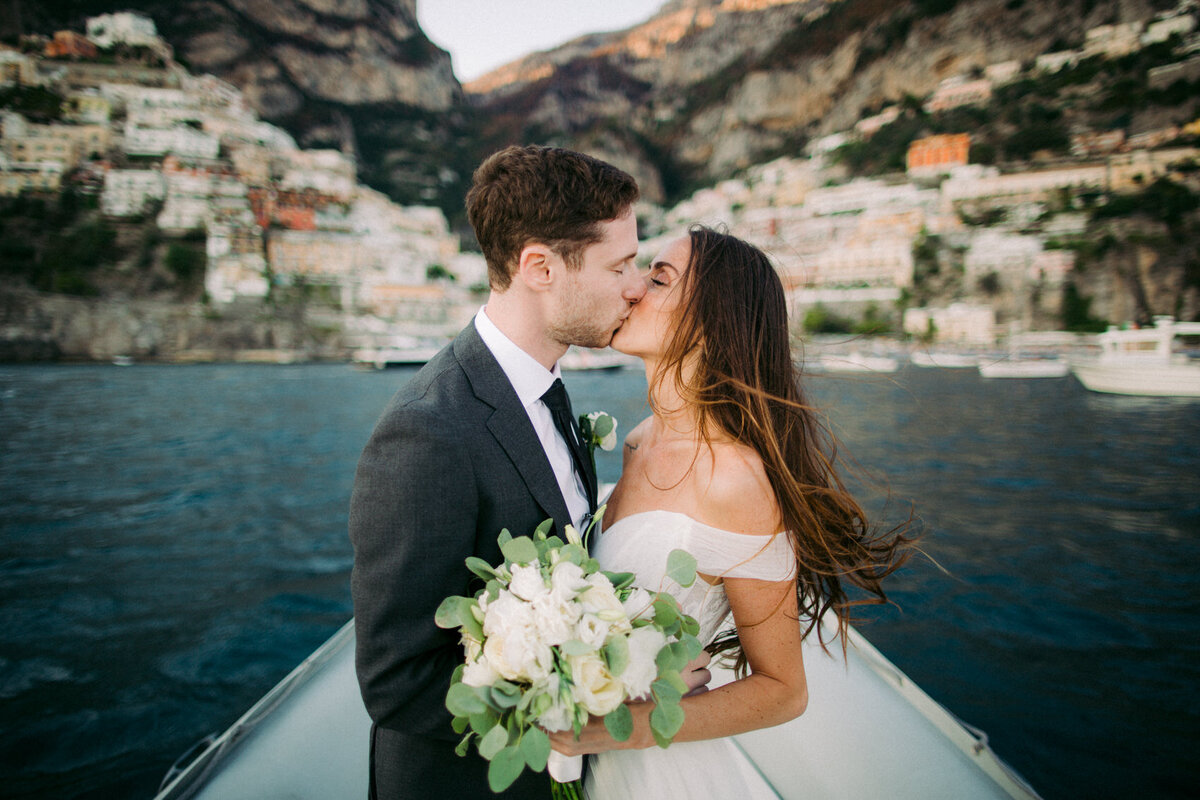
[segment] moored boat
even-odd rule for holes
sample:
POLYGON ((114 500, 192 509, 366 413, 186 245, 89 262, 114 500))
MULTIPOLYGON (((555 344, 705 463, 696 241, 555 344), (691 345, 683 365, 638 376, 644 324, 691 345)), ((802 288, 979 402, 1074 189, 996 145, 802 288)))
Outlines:
POLYGON ((974 368, 979 362, 979 356, 970 354, 947 351, 914 350, 910 355, 910 361, 914 366, 938 368, 974 368))
POLYGON ((1011 357, 988 361, 980 361, 978 367, 981 376, 987 378, 1061 378, 1070 374, 1070 363, 1061 358, 1032 358, 1011 357))
POLYGON ((827 353, 820 356, 815 363, 807 365, 818 372, 854 372, 893 373, 899 369, 899 361, 895 357, 864 354, 858 351, 845 354, 839 354, 827 353))
POLYGON ((1072 360, 1071 371, 1087 389, 1098 392, 1131 395, 1200 397, 1200 362, 1174 351, 1173 345, 1176 338, 1182 336, 1200 336, 1200 323, 1179 323, 1170 317, 1155 317, 1155 326, 1147 328, 1121 329, 1111 327, 1096 338, 1101 353, 1095 358, 1072 360))
MULTIPOLYGON (((997 798, 1038 798, 1036 792, 992 751, 984 734, 965 726, 920 689, 858 633, 851 628, 845 663, 836 643, 827 654, 809 637, 805 644, 804 663, 810 698, 806 713, 787 724, 734 737, 782 798, 846 798, 886 797, 902 800, 997 798)), ((170 772, 155 800, 256 800, 266 797, 286 797, 298 800, 367 797, 370 722, 360 698, 354 667, 354 628, 351 620, 225 732, 207 741, 190 763, 170 772)), ((716 667, 712 686, 728 682, 733 676, 729 669, 716 667)))

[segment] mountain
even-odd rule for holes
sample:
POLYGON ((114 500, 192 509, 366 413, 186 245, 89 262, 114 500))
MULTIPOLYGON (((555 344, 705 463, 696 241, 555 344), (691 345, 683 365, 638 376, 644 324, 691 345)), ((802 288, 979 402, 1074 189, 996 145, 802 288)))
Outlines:
POLYGON ((621 32, 585 36, 553 50, 530 55, 464 86, 480 115, 484 144, 527 139, 558 143, 607 155, 639 176, 650 199, 674 199, 746 167, 783 154, 795 154, 808 139, 851 128, 860 117, 891 104, 928 96, 942 80, 1008 60, 1030 61, 1040 54, 1081 42, 1089 27, 1147 17, 1176 3, 1145 0, 840 0, 673 0, 648 22, 621 32))
POLYGON ((0 37, 10 39, 25 33, 49 34, 58 29, 83 30, 88 17, 119 10, 134 10, 151 17, 180 62, 196 73, 211 73, 239 87, 262 118, 286 128, 304 148, 333 147, 358 156, 361 178, 402 202, 437 202, 453 196, 461 204, 463 174, 469 177, 474 153, 466 154, 458 144, 469 137, 471 114, 446 52, 432 44, 416 22, 416 0, 120 0, 3 0, 0 4, 0 37))

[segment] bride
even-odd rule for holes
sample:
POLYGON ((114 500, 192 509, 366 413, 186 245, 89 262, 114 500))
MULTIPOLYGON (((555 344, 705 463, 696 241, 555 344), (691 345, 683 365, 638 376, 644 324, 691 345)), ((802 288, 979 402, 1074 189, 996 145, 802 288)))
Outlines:
POLYGON ((843 638, 854 602, 885 602, 881 580, 902 564, 909 540, 900 529, 878 534, 835 474, 833 444, 804 398, 790 351, 785 296, 777 274, 762 251, 736 238, 704 227, 693 227, 687 235, 669 243, 650 265, 648 291, 613 339, 613 348, 644 359, 652 414, 626 438, 622 475, 607 505, 603 533, 593 541, 594 553, 606 570, 636 572, 638 585, 671 591, 701 624, 700 637, 709 650, 737 658, 737 681, 683 698, 685 720, 669 749, 656 748, 648 720, 653 702, 630 702, 636 727, 627 742, 614 741, 600 719, 593 718, 577 738, 569 731, 551 735, 554 749, 569 755, 591 754, 585 791, 592 800, 638 797, 776 797, 775 792, 728 736, 787 722, 805 711, 808 696, 800 645, 826 610, 835 614, 843 638), (686 590, 665 579, 667 554, 677 547, 696 556, 700 578, 686 590), (731 610, 735 631, 720 630, 731 610), (850 601, 846 584, 868 600, 850 601))

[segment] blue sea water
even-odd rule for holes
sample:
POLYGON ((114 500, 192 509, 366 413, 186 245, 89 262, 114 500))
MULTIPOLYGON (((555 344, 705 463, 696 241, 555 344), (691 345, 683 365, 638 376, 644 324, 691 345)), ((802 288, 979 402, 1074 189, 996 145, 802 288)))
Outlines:
MULTIPOLYGON (((9 797, 116 798, 151 796, 172 761, 203 735, 223 729, 351 616, 346 510, 357 456, 386 400, 412 370, 365 372, 346 366, 137 366, 124 368, 97 366, 0 366, 0 726, 0 795, 9 797)), ((1087 393, 1073 379, 988 382, 972 371, 909 368, 889 377, 813 376, 809 388, 866 478, 855 483, 871 508, 893 522, 904 518, 911 503, 922 522, 924 551, 891 584, 898 608, 879 609, 860 630, 928 693, 961 718, 987 731, 993 746, 1047 798, 1193 797, 1200 740, 1200 401, 1111 397, 1087 393)), ((567 374, 576 411, 607 409, 626 431, 646 413, 644 378, 636 371, 567 374)), ((616 480, 620 456, 600 453, 601 479, 616 480)))

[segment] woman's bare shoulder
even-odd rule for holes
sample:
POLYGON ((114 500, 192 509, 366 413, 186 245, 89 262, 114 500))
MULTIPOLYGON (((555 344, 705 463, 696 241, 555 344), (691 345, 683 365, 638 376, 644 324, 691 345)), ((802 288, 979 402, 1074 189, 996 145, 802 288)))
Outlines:
POLYGON ((706 523, 722 529, 741 533, 766 535, 779 531, 780 517, 776 499, 761 458, 752 448, 741 444, 717 442, 709 446, 711 471, 707 478, 705 489, 700 495, 700 509, 706 523))
POLYGON ((652 417, 647 417, 633 427, 625 437, 624 442, 626 447, 636 450, 650 426, 652 417))

